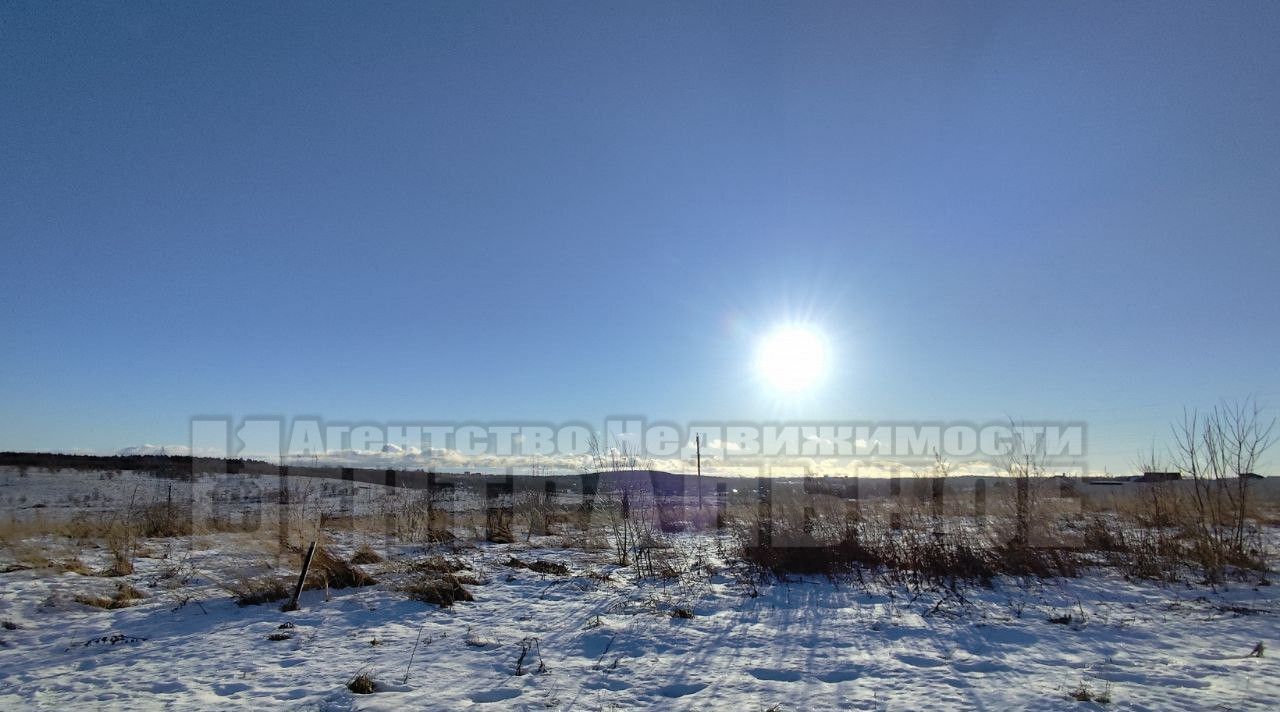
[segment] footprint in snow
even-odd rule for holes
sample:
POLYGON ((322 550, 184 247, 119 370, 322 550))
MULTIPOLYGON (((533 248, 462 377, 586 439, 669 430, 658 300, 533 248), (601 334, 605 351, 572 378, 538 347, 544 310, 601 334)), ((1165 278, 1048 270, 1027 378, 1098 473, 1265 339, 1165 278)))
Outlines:
POLYGON ((604 689, 612 691, 620 691, 632 688, 631 684, 623 680, 615 678, 606 677, 602 679, 589 680, 583 684, 584 688, 593 690, 604 689))
POLYGON ((816 678, 825 683, 833 684, 851 681, 857 679, 860 675, 859 671, 854 669, 842 669, 820 674, 816 678))
POLYGON ((969 660, 952 663, 952 667, 958 672, 965 673, 988 673, 1005 672, 1011 669, 1008 665, 997 661, 981 660, 969 660))
POLYGON ((761 668, 757 668, 749 671, 752 676, 759 680, 765 681, 794 682, 801 680, 801 673, 793 671, 761 668))
POLYGON ((895 657, 901 662, 905 664, 917 667, 938 667, 946 664, 944 660, 929 657, 909 654, 897 654, 895 657))
POLYGON ((520 690, 512 688, 499 689, 484 691, 473 694, 470 698, 474 703, 491 703, 505 701, 516 697, 520 695, 520 690))
POLYGON ((213 691, 220 696, 230 696, 243 691, 250 689, 250 685, 243 683, 214 683, 212 686, 213 691))
POLYGON ((675 683, 658 689, 657 693, 665 697, 674 698, 681 697, 697 693, 707 687, 707 683, 675 683))

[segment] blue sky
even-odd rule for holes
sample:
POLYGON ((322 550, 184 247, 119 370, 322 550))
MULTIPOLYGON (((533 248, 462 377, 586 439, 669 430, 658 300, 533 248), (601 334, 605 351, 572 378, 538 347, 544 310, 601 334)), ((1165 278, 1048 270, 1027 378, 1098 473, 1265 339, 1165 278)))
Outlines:
POLYGON ((109 450, 144 442, 182 443, 192 415, 320 415, 329 419, 588 420, 629 413, 665 419, 1087 420, 1093 466, 1121 469, 1188 406, 1251 394, 1280 406, 1280 131, 1280 7, 1273 3, 479 3, 366 5, 5 3, 0 9, 0 330, 0 449, 109 450), (819 390, 781 403, 750 372, 759 337, 786 320, 808 320, 829 337, 832 371, 819 390))

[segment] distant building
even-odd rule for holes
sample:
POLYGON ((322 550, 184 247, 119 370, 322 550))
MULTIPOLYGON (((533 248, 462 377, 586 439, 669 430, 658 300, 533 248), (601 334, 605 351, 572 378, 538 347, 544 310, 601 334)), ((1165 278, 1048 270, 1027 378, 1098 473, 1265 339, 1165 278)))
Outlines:
POLYGON ((1259 480, 1264 479, 1264 476, 1254 473, 1241 473, 1238 475, 1241 479, 1252 480, 1259 480))
POLYGON ((1136 478, 1136 482, 1151 483, 1157 483, 1181 480, 1183 476, 1178 472, 1144 472, 1140 477, 1136 478))

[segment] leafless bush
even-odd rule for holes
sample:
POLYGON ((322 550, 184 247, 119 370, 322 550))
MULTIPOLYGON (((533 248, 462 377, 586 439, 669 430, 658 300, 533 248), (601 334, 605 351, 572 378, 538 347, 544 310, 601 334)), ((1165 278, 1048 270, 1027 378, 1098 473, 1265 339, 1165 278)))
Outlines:
POLYGON ((101 575, 109 577, 116 577, 129 575, 135 572, 135 568, 131 557, 125 550, 112 548, 111 553, 112 559, 108 567, 101 572, 101 575))
POLYGON ((629 566, 639 537, 638 524, 641 513, 636 511, 638 503, 634 502, 631 490, 625 487, 617 490, 606 490, 597 500, 595 507, 596 515, 603 516, 616 563, 621 566, 629 566))
POLYGON ((515 664, 515 673, 517 676, 525 674, 527 671, 524 666, 531 657, 536 657, 537 661, 536 672, 541 673, 546 671, 546 667, 540 652, 540 640, 536 637, 526 637, 519 642, 520 652, 515 664))
POLYGON ((1027 441, 1027 431, 1010 420, 1011 437, 1006 451, 998 460, 998 464, 1012 481, 1014 490, 1013 505, 1014 532, 1009 544, 1016 547, 1029 547, 1033 523, 1038 521, 1038 500, 1034 483, 1044 478, 1046 461, 1045 444, 1040 436, 1034 441, 1027 441))
POLYGON ((171 502, 158 502, 142 506, 136 514, 136 519, 139 535, 146 538, 189 536, 193 533, 191 509, 171 502))
POLYGON ((606 442, 601 442, 596 434, 592 433, 589 437, 587 444, 587 451, 595 471, 617 471, 634 470, 642 467, 637 446, 627 441, 606 435, 606 442), (607 444, 612 439, 612 445, 607 444))
MULTIPOLYGON (((805 495, 775 491, 767 511, 771 521, 764 527, 758 514, 748 514, 746 521, 734 519, 732 528, 745 560, 769 575, 817 574, 835 577, 868 573, 912 587, 955 587, 967 583, 989 584, 996 575, 1077 576, 1081 565, 1078 555, 1062 544, 1048 544, 1055 538, 1041 531, 1034 546, 1018 523, 1017 507, 994 521, 958 514, 947 514, 933 479, 917 481, 925 484, 919 497, 865 502, 858 509, 828 495, 805 495), (768 531, 767 541, 756 532, 768 531)), ((1027 501, 1035 483, 1029 481, 1027 501)))
POLYGON ((1068 698, 1076 701, 1087 702, 1094 702, 1100 704, 1109 704, 1111 701, 1111 683, 1107 682, 1102 691, 1094 691, 1082 682, 1067 693, 1068 698))
POLYGON ((994 576, 1008 569, 1021 570, 1022 566, 1004 557, 996 549, 976 546, 970 538, 935 534, 930 531, 905 527, 897 530, 887 526, 874 529, 864 527, 859 536, 846 536, 835 542, 797 546, 744 546, 743 553, 747 561, 774 575, 798 574, 845 575, 862 568, 880 573, 893 580, 917 586, 943 584, 951 587, 963 582, 989 583, 994 576))
POLYGON ((1191 551, 1207 581, 1222 581, 1229 567, 1257 568, 1257 556, 1251 556, 1245 543, 1250 530, 1250 480, 1257 464, 1276 439, 1274 419, 1264 420, 1261 409, 1251 398, 1243 401, 1224 402, 1203 416, 1194 410, 1184 412, 1183 422, 1173 425, 1174 455, 1177 466, 1193 480, 1193 503, 1195 515, 1188 536, 1192 542, 1191 551))

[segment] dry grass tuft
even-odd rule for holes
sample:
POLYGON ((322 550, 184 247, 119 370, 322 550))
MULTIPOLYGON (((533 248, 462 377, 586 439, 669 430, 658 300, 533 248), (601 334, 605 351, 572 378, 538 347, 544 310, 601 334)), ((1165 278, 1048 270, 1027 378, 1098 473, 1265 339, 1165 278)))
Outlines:
POLYGON ((76 556, 55 559, 56 554, 51 547, 41 543, 29 542, 18 542, 7 546, 16 563, 4 567, 3 572, 8 573, 17 571, 47 569, 56 574, 69 572, 87 576, 94 575, 93 571, 88 567, 76 556))
POLYGON ((427 530, 424 536, 424 540, 430 543, 451 543, 457 540, 457 536, 447 529, 441 528, 434 528, 427 530))
POLYGON ((373 694, 376 690, 376 684, 371 675, 367 673, 361 672, 355 676, 347 683, 347 687, 352 693, 359 694, 373 694))
POLYGON ((284 582, 272 577, 244 578, 227 588, 235 599, 237 604, 241 607, 277 601, 288 598, 290 594, 284 582))
POLYGON ((1082 683, 1067 693, 1067 697, 1076 701, 1085 702, 1094 702, 1100 704, 1107 704, 1111 702, 1111 687, 1109 682, 1101 692, 1095 692, 1082 683))
POLYGON ((105 596, 77 595, 74 600, 84 605, 109 610, 114 610, 128 607, 133 605, 138 601, 147 598, 142 592, 125 582, 120 582, 114 595, 110 597, 105 596))
POLYGON ((54 562, 48 566, 58 573, 68 572, 86 576, 90 576, 95 573, 78 558, 72 558, 54 562))
POLYGON ((422 576, 400 585, 398 589, 412 599, 437 605, 443 608, 452 606, 456 601, 474 601, 473 596, 463 586, 459 578, 451 574, 446 574, 439 577, 422 576))
POLYGON ((147 505, 141 508, 137 516, 138 534, 145 538, 162 538, 188 536, 193 533, 192 514, 190 507, 181 507, 176 504, 164 502, 147 505))
POLYGON ((108 577, 118 577, 133 574, 135 569, 133 562, 124 551, 118 550, 112 551, 112 561, 110 565, 100 573, 101 576, 108 577))
POLYGON ((371 548, 368 544, 363 544, 355 551, 350 559, 350 563, 358 565, 364 565, 380 563, 386 559, 371 548))
POLYGON ((305 589, 333 588, 338 589, 375 585, 377 581, 349 562, 337 557, 324 546, 316 546, 304 586, 305 589))
POLYGON ((526 569, 539 573, 564 576, 569 574, 569 569, 566 565, 555 562, 544 560, 523 561, 511 555, 504 563, 507 567, 526 569))
POLYGON ((433 555, 424 559, 412 562, 409 566, 411 570, 417 572, 429 572, 450 574, 469 569, 469 565, 459 559, 446 557, 439 555, 433 555))

